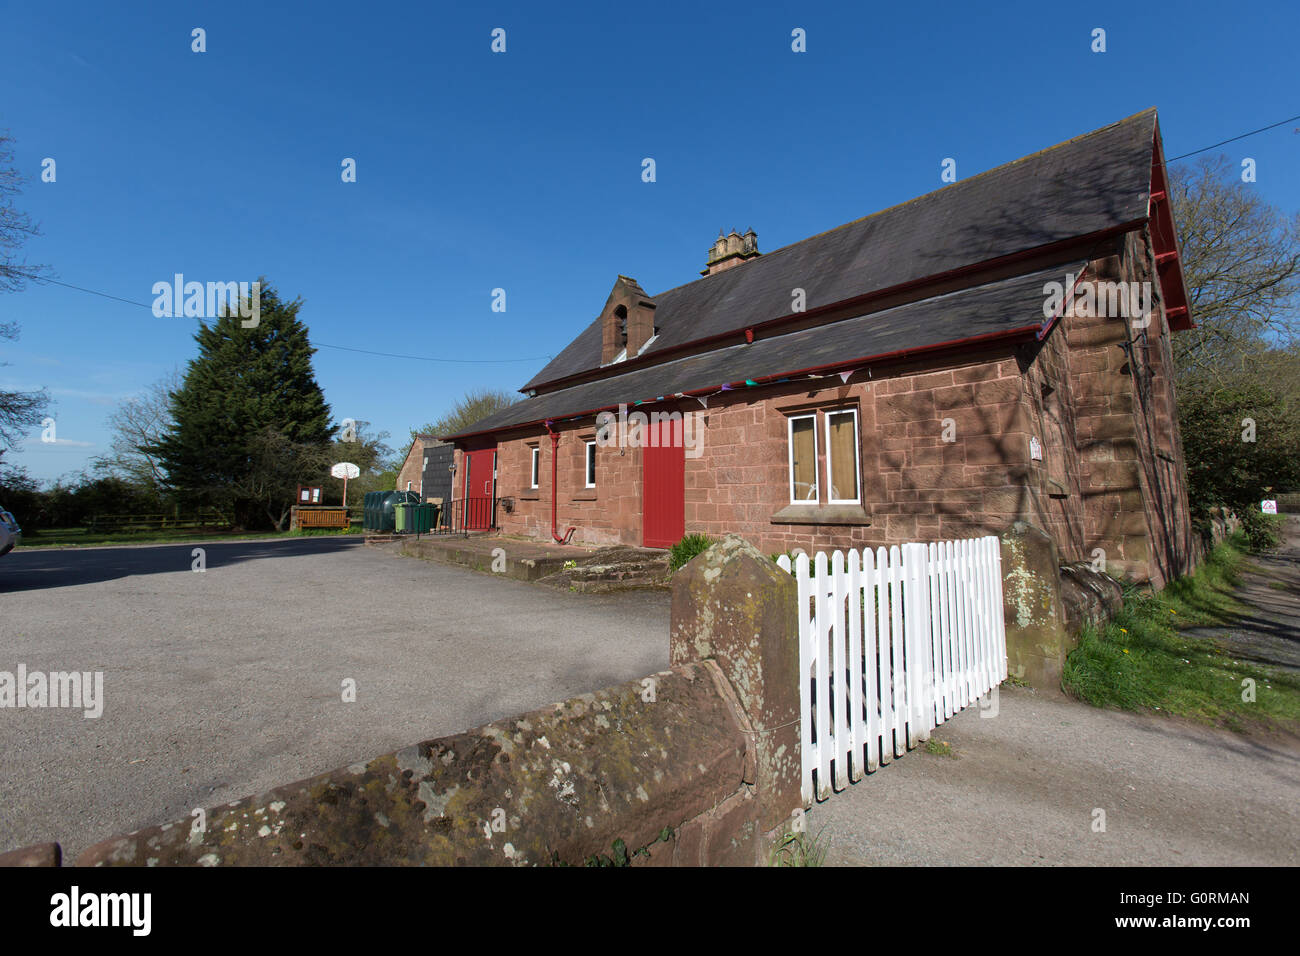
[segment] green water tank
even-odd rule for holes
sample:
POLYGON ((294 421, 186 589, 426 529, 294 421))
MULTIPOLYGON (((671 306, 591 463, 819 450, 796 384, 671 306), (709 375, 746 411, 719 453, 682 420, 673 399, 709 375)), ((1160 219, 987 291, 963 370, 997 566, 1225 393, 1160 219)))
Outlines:
POLYGON ((372 491, 366 493, 364 497, 363 514, 363 530, 367 532, 374 532, 379 530, 381 522, 380 515, 380 507, 383 496, 387 493, 380 491, 372 491))

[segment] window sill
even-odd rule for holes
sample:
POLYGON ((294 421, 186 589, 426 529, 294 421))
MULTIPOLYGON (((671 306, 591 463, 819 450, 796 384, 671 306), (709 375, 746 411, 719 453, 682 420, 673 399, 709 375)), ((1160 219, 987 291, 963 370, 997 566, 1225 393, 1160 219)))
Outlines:
POLYGON ((598 500, 595 494, 579 496, 577 495, 571 497, 570 502, 594 502, 598 500))
POLYGON ((528 493, 517 496, 521 501, 535 501, 539 500, 539 495, 537 494, 535 488, 528 493))
POLYGON ((780 510, 770 518, 771 523, 776 524, 860 525, 867 526, 872 524, 870 515, 863 506, 855 504, 845 505, 796 505, 792 504, 780 510))

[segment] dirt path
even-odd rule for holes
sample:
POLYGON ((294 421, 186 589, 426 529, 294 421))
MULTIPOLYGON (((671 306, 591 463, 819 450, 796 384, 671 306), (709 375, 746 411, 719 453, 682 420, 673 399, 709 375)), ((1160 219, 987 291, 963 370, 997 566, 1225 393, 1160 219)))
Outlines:
POLYGON ((1185 630, 1187 635, 1212 638, 1241 659, 1292 670, 1300 671, 1300 516, 1290 515, 1287 519, 1281 548, 1276 552, 1251 559, 1252 570, 1247 572, 1237 596, 1254 610, 1229 627, 1202 627, 1185 630))

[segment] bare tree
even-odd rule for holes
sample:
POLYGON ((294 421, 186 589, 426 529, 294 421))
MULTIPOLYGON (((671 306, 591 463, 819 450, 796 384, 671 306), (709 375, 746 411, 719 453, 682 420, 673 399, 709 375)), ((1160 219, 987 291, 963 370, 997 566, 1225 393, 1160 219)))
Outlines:
POLYGON ((173 370, 151 385, 140 396, 123 401, 106 421, 113 433, 109 455, 94 460, 94 467, 98 471, 114 475, 148 488, 155 493, 162 493, 165 477, 156 449, 172 422, 171 395, 182 385, 182 377, 177 369, 173 370))
POLYGON ((476 422, 523 399, 519 395, 499 390, 477 389, 469 392, 454 404, 450 410, 437 420, 411 432, 411 443, 420 435, 446 435, 467 429, 476 422))
POLYGON ((24 289, 27 278, 38 277, 46 267, 29 265, 17 258, 18 251, 27 240, 40 235, 39 229, 27 214, 17 209, 13 202, 21 192, 25 181, 14 166, 13 139, 6 131, 0 133, 0 292, 15 292, 24 289))
POLYGON ((1182 264, 1195 328, 1173 337, 1176 362, 1181 380, 1222 379, 1224 375, 1245 369, 1261 349, 1288 343, 1297 333, 1297 307, 1300 291, 1300 214, 1290 217, 1261 198, 1253 185, 1242 183, 1232 162, 1222 155, 1171 169, 1173 207, 1182 247, 1182 264))
MULTIPOLYGON (((43 268, 18 261, 17 254, 25 240, 40 234, 29 216, 15 207, 14 200, 21 191, 23 180, 13 165, 12 138, 6 133, 0 133, 0 292, 12 292, 21 290, 29 276, 40 274, 43 268)), ((17 446, 28 429, 40 423, 48 407, 49 397, 44 390, 22 392, 0 390, 0 454, 17 446)), ((15 322, 0 323, 0 340, 15 340, 19 333, 15 322)))

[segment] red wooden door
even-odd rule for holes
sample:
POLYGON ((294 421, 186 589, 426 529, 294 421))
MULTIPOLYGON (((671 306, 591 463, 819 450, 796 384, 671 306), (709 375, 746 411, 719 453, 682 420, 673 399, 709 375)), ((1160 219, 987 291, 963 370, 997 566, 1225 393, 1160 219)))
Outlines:
POLYGON ((463 529, 468 530, 485 530, 490 528, 495 476, 495 447, 466 453, 465 460, 463 529))
POLYGON ((678 419, 646 427, 647 437, 655 443, 643 442, 643 547, 668 548, 680 541, 684 533, 684 449, 682 420, 678 419))

